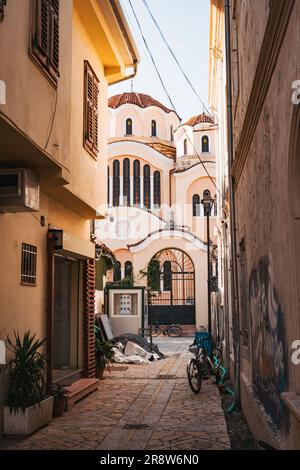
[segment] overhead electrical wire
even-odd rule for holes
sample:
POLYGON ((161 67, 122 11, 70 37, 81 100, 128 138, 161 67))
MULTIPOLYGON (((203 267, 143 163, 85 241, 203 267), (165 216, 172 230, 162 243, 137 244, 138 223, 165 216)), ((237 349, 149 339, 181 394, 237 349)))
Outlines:
MULTIPOLYGON (((177 111, 161 75, 159 71, 147 41, 142 30, 141 25, 133 6, 131 0, 128 0, 130 6, 135 19, 139 30, 143 40, 145 46, 148 52, 152 62, 161 84, 164 90, 174 112, 178 115, 177 111)), ((195 147, 186 130, 183 125, 183 129, 187 138, 189 141, 194 151, 206 173, 213 185, 216 189, 220 196, 224 199, 224 197, 222 193, 217 186, 206 167, 195 147)), ((202 102, 201 98, 199 97, 201 102, 202 102)), ((180 64, 177 62, 178 66, 180 64)), ((209 113, 210 117, 212 115, 209 113)))
POLYGON ((157 29, 162 39, 169 51, 177 65, 178 66, 189 85, 199 100, 203 107, 203 108, 209 116, 213 117, 193 85, 184 70, 174 52, 168 42, 160 27, 149 6, 146 0, 142 0, 147 10, 157 29))

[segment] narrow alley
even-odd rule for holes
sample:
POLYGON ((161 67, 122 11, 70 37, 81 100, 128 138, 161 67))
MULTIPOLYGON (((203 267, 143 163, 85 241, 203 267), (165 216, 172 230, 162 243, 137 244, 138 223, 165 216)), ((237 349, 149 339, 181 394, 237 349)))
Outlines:
POLYGON ((198 450, 211 449, 218 450, 231 449, 218 388, 208 381, 204 381, 199 395, 194 395, 189 387, 186 374, 186 364, 191 355, 187 350, 192 338, 160 338, 156 339, 161 351, 167 355, 166 359, 153 362, 148 365, 132 365, 114 364, 110 373, 106 370, 104 380, 100 380, 99 389, 77 404, 61 418, 54 419, 49 425, 25 440, 19 441, 8 439, 1 441, 0 449, 19 449, 118 450, 156 449, 173 450, 198 450))

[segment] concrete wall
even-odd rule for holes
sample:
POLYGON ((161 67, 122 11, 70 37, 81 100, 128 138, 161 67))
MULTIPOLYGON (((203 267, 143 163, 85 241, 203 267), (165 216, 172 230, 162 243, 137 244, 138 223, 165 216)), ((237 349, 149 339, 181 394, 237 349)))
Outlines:
POLYGON ((110 137, 123 137, 126 133, 126 121, 128 118, 132 118, 133 130, 133 135, 136 136, 151 137, 151 121, 156 120, 157 138, 170 141, 170 126, 173 126, 174 131, 179 126, 180 122, 178 116, 173 112, 167 113, 158 107, 152 106, 145 108, 141 108, 138 106, 130 104, 126 104, 114 109, 110 109, 110 122, 109 126, 110 132, 110 137))
POLYGON ((65 168, 69 169, 71 158, 70 150, 71 74, 72 0, 61 1, 60 51, 64 51, 60 61, 60 71, 59 86, 56 90, 37 66, 31 59, 28 53, 30 38, 30 7, 32 3, 30 0, 12 0, 5 6, 5 20, 1 23, 0 34, 0 77, 6 84, 6 105, 1 106, 1 111, 7 117, 40 148, 44 149, 65 168), (45 149, 48 140, 54 114, 53 126, 48 144, 45 149))

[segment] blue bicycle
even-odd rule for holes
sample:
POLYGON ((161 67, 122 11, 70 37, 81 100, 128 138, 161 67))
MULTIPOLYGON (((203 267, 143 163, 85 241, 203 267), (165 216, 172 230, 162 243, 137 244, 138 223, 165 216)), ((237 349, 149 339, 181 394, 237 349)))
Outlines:
POLYGON ((220 380, 220 367, 222 363, 222 355, 221 350, 213 345, 209 332, 196 333, 194 343, 189 347, 189 351, 195 355, 195 358, 190 359, 187 366, 187 370, 188 380, 190 387, 194 393, 199 393, 201 389, 202 379, 206 379, 209 378, 214 384, 218 384, 220 380))

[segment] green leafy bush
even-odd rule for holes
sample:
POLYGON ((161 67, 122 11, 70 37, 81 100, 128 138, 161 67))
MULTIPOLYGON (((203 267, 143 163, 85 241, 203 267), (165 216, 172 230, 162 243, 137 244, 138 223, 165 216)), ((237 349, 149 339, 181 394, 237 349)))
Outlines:
POLYGON ((14 330, 14 342, 7 336, 7 346, 13 355, 5 367, 8 371, 8 376, 9 382, 7 398, 5 404, 16 412, 19 407, 25 412, 25 408, 41 402, 46 396, 45 392, 46 370, 46 360, 43 354, 38 351, 46 340, 35 340, 35 334, 31 336, 30 331, 25 332, 22 340, 19 335, 14 330))

